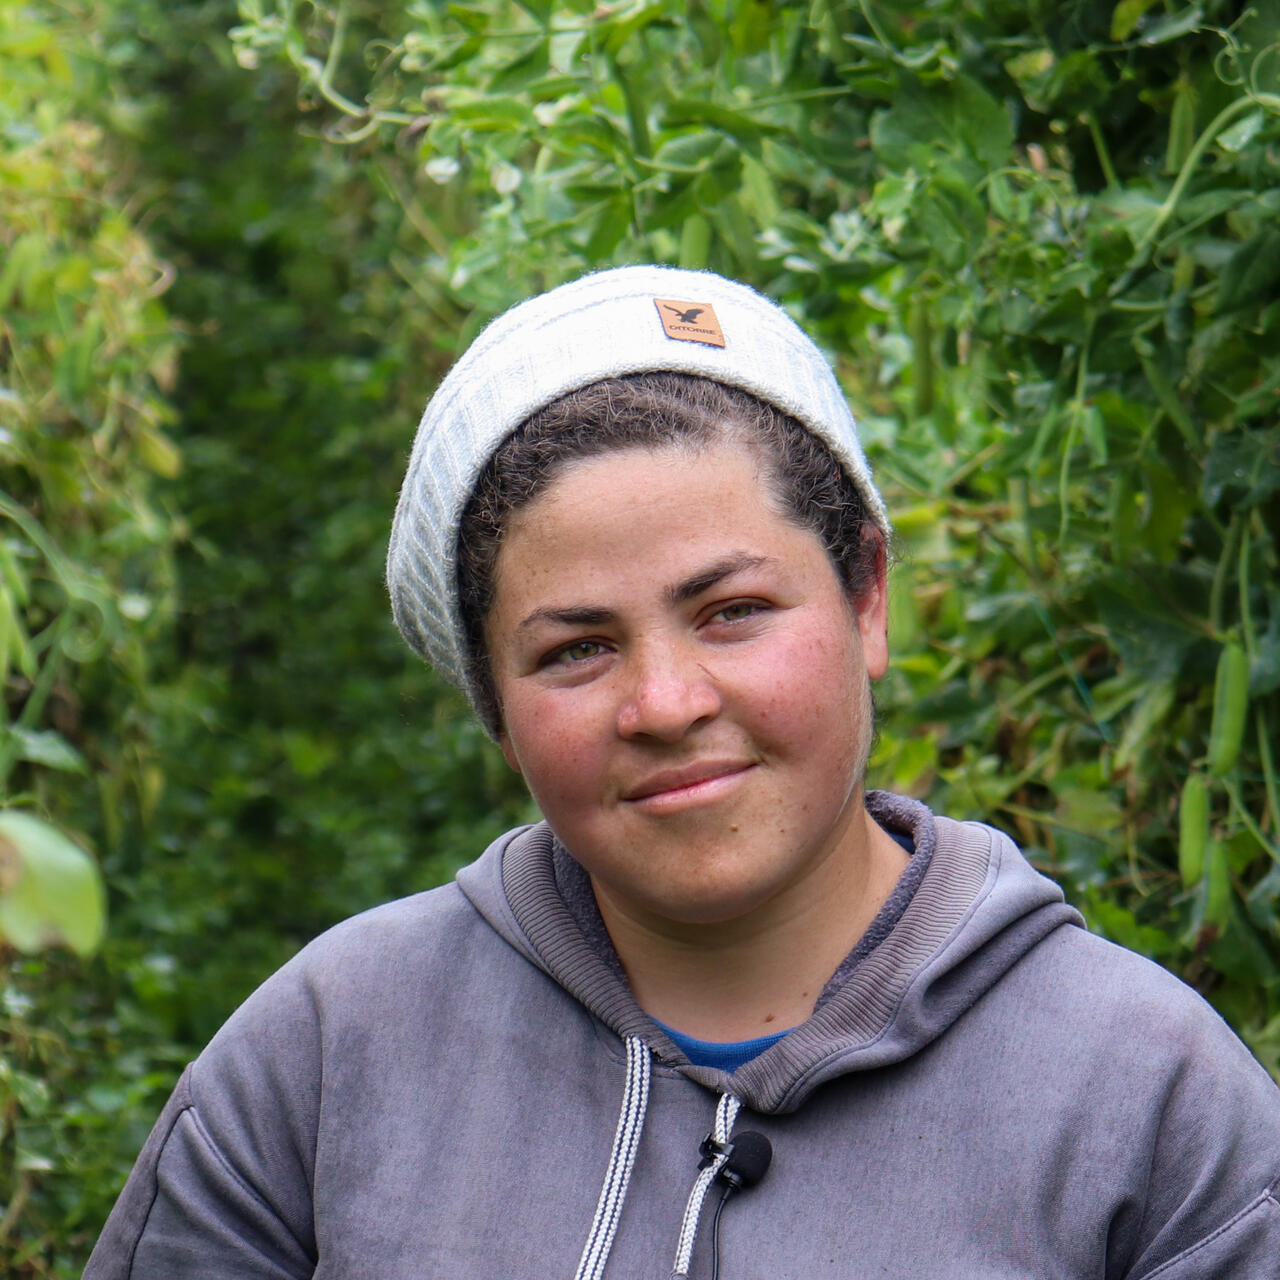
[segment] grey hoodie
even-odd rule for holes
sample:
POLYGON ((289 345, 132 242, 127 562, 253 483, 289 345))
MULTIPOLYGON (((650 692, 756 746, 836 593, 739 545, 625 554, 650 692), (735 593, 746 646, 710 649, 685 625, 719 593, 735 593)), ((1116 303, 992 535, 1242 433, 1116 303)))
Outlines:
MULTIPOLYGON (((884 826, 911 834, 917 849, 894 896, 823 992, 811 1019, 732 1075, 691 1064, 634 1002, 580 872, 543 825, 508 834, 448 886, 349 919, 310 945, 248 1000, 184 1075, 141 1155, 89 1263, 85 1280, 540 1278, 599 1273, 578 1269, 611 1163, 624 1095, 642 1123, 604 1274, 626 1280, 669 1276, 703 1140, 725 1091, 743 1103, 735 1131, 758 1129, 772 1141, 773 1162, 761 1183, 727 1201, 719 1236, 723 1280, 907 1277, 939 1280, 1280 1279, 1280 1091, 1201 998, 1154 964, 1088 934, 1060 894, 994 829, 935 817, 914 802, 872 793, 867 806, 884 826), (651 1067, 646 1103, 628 1083, 628 1059, 651 1067)), ((710 1276, 711 1230, 704 1220, 693 1230, 690 1277, 710 1276)))

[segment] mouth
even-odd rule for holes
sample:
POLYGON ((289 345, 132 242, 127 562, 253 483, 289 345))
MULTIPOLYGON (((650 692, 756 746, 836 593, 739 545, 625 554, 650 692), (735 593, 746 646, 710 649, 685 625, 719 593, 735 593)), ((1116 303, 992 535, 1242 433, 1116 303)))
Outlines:
POLYGON ((734 789, 746 774, 756 766, 752 761, 726 760, 699 762, 682 768, 666 770, 652 775, 623 794, 624 802, 649 810, 663 810, 717 799, 734 789))

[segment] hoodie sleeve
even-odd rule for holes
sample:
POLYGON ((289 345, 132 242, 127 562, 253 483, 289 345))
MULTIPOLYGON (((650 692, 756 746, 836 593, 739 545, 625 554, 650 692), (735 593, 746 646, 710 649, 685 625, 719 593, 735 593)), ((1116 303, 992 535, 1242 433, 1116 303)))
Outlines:
POLYGON ((1156 1124, 1149 1160, 1145 1200, 1136 1216, 1136 1248, 1124 1280, 1195 1280, 1219 1276, 1280 1280, 1280 1094, 1274 1081, 1216 1014, 1189 990, 1181 989, 1159 1028, 1133 1026, 1137 1040, 1154 1059, 1174 1044, 1166 1089, 1148 1099, 1156 1124))
POLYGON ((1280 1183, 1276 1183, 1251 1202, 1218 1229, 1181 1252, 1168 1262, 1145 1274, 1143 1280, 1202 1280, 1206 1277, 1229 1276, 1268 1278, 1280 1277, 1280 1183))
POLYGON ((314 1274, 316 1254, 312 1202, 319 1068, 317 1021, 303 985, 292 981, 288 965, 237 1011, 196 1062, 185 1071, 141 1154, 89 1260, 83 1280, 224 1280, 229 1276, 251 1280, 301 1280, 314 1274))

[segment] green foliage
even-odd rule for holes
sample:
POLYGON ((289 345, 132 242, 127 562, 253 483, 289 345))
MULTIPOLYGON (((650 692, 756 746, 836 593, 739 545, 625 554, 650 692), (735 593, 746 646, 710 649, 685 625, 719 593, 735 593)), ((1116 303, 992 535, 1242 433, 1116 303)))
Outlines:
POLYGON ((82 66, 62 40, 63 31, 24 7, 5 2, 0 13, 0 235, 0 656, 0 781, 11 802, 57 809, 63 795, 85 789, 73 776, 91 772, 110 809, 117 812, 123 791, 140 786, 146 751, 127 714, 145 695, 149 649, 162 632, 172 607, 171 547, 178 529, 153 502, 151 478, 176 473, 180 457, 161 429, 170 416, 162 390, 172 382, 177 342, 157 299, 170 275, 123 207, 128 187, 104 142, 103 130, 83 113, 82 66), (85 720, 90 701, 101 718, 85 720))
POLYGON ((105 923, 102 884, 95 864, 81 849, 48 824, 20 811, 0 811, 0 945, 9 944, 27 953, 63 943, 82 956, 92 953, 100 944, 105 923))
POLYGON ((600 265, 647 259, 714 268, 770 291, 825 343, 854 399, 900 542, 876 781, 1008 829, 1102 931, 1193 980, 1280 1073, 1280 794, 1274 761, 1280 673, 1276 412, 1280 386, 1278 7, 1159 6, 1144 0, 1047 5, 731 0, 325 3, 232 0, 83 0, 44 9, 0 0, 0 769, 7 807, 49 816, 99 858, 110 894, 110 930, 97 956, 11 955, 0 1007, 0 1200, 0 1269, 15 1276, 74 1276, 177 1070, 257 981, 328 923, 382 899, 431 886, 532 810, 455 695, 406 654, 387 617, 380 560, 413 425, 433 382, 482 323, 518 298, 600 265))
POLYGON ((420 238, 409 275, 421 298, 472 312, 463 334, 517 297, 599 264, 647 259, 723 269, 780 296, 828 345, 857 401, 905 557, 893 605, 898 664, 886 691, 878 777, 958 816, 980 816, 1010 829, 1102 929, 1189 975, 1260 1045, 1277 1002, 1277 784, 1271 743, 1280 673, 1274 408, 1280 391, 1277 8, 1211 4, 1170 14, 1146 4, 1049 7, 867 4, 638 3, 603 9, 573 3, 302 7, 243 0, 235 42, 242 65, 292 67, 305 105, 357 174, 393 193, 420 238), (1205 791, 1207 853, 1187 886, 1178 874, 1177 797, 1186 778, 1205 791))
POLYGON ((126 812, 142 805, 157 770, 145 722, 155 650, 163 642, 173 607, 172 548, 182 529, 155 500, 153 480, 177 471, 180 456, 164 433, 178 342, 159 300, 171 276, 129 209, 130 173, 94 112, 94 91, 103 85, 76 23, 89 15, 68 8, 53 15, 7 0, 0 4, 0 689, 0 959, 6 974, 0 994, 0 1255, 6 1275, 69 1274, 98 1209, 92 1198, 86 1224, 74 1173, 105 1158, 111 1180, 128 1161, 128 1138, 101 1125, 102 1142, 76 1145, 87 1129, 58 1105, 87 1082, 75 1068, 97 1056, 84 1033, 90 993, 80 967, 62 955, 12 956, 9 945, 30 951, 61 941, 83 955, 95 949, 103 926, 99 872, 80 846, 100 849, 117 836, 126 812), (34 814, 49 813, 76 835, 70 840, 34 814))
MULTIPOLYGON (((10 802, 38 804, 98 851, 111 895, 111 933, 90 966, 60 955, 12 959, 1 1024, 11 1085, 0 1092, 6 1166, 18 1190, 0 1227, 0 1270, 16 1275, 75 1275, 178 1069, 266 974, 329 923, 376 902, 445 880, 487 840, 531 813, 517 781, 460 707, 404 649, 389 620, 380 576, 386 529, 404 461, 403 392, 417 401, 430 359, 422 321, 404 323, 403 284, 388 265, 395 225, 320 147, 298 147, 291 94, 253 94, 226 41, 227 7, 102 5, 41 22, 23 10, 0 72, 37 36, 75 63, 67 82, 32 74, 29 90, 75 121, 94 149, 72 169, 99 177, 83 208, 131 229, 123 336, 104 345, 74 406, 54 394, 58 343, 93 320, 82 312, 6 306, 4 323, 31 347, 13 347, 26 413, 7 445, 27 458, 52 455, 63 471, 6 471, 12 503, 0 509, 36 551, 15 551, 47 603, 31 635, 38 656, 57 638, 55 610, 79 610, 63 625, 73 654, 48 670, 44 720, 19 670, 8 683, 23 755, 12 768, 10 802), (178 333, 185 330, 181 378, 173 380, 178 333), (52 498, 36 481, 57 475, 52 498)), ((4 228, 31 227, 53 265, 85 245, 51 235, 68 209, 62 174, 2 190, 17 214, 4 228)), ((93 258, 85 281, 85 308, 116 306, 110 264, 93 258)), ((32 155, 22 149, 12 167, 30 176, 32 155)), ((78 295, 54 291, 65 310, 78 295)))

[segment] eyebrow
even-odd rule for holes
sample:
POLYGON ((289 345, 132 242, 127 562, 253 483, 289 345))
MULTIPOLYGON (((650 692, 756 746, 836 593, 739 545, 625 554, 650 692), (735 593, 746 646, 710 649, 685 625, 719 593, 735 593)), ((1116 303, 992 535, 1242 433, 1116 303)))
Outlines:
MULTIPOLYGON (((733 575, 760 567, 770 562, 768 557, 739 552, 728 555, 665 590, 664 597, 669 606, 686 603, 733 575)), ((614 610, 604 607, 583 605, 575 606, 539 608, 528 615, 518 624, 518 630, 523 630, 540 623, 551 623, 569 627, 602 626, 615 622, 618 616, 614 610)))
POLYGON ((582 606, 559 608, 540 608, 527 615, 518 625, 518 630, 523 630, 540 623, 553 623, 571 627, 608 625, 616 619, 616 614, 612 610, 600 607, 582 606))
POLYGON ((688 602, 727 578, 739 573, 760 567, 768 562, 768 557, 739 552, 730 554, 681 582, 667 589, 665 596, 669 604, 679 604, 688 602))

